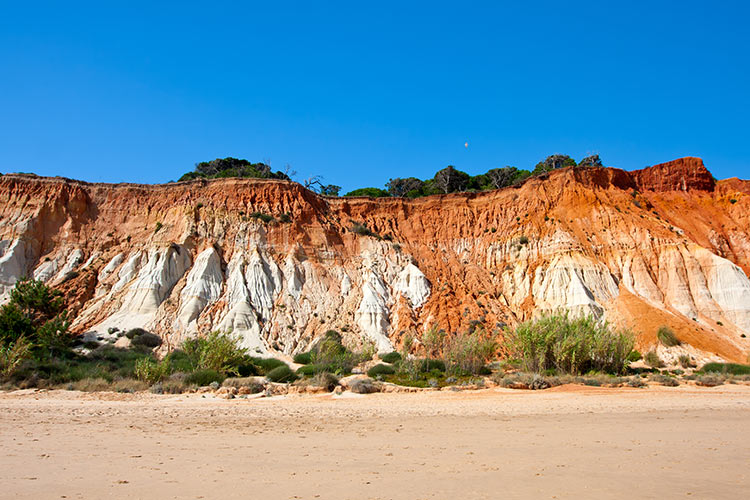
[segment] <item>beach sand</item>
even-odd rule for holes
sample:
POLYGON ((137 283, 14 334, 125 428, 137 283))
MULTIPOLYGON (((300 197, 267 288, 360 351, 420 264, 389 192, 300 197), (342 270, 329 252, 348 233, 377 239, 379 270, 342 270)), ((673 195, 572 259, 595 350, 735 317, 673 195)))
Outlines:
POLYGON ((543 391, 488 390, 465 392, 440 391, 410 394, 314 395, 225 400, 202 394, 171 395, 22 391, 0 394, 1 498, 259 499, 428 499, 589 498, 747 498, 750 493, 750 386, 727 385, 714 388, 700 388, 691 386, 611 389, 565 386, 543 391))

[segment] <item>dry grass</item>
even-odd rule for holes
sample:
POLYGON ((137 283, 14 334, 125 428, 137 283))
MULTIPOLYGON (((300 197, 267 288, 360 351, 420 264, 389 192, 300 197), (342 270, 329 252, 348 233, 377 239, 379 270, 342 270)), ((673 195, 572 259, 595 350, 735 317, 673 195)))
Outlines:
POLYGON ((149 386, 147 383, 136 379, 127 378, 114 381, 111 385, 109 390, 122 393, 133 393, 140 392, 148 390, 149 386))
POLYGON ((66 385, 66 388, 73 390, 85 392, 94 392, 111 391, 111 383, 102 378, 85 378, 66 385))

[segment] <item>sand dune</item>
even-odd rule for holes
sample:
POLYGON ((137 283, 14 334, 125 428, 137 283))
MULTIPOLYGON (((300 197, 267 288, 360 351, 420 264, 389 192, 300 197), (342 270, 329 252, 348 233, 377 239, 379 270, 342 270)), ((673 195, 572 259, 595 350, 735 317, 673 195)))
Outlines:
POLYGON ((380 394, 334 398, 328 395, 226 401, 196 394, 176 396, 26 392, 0 394, 0 468, 3 472, 3 498, 258 498, 270 499, 587 498, 743 498, 750 489, 750 432, 750 386, 603 389, 566 386, 552 390, 535 392, 502 389, 465 393, 380 394))

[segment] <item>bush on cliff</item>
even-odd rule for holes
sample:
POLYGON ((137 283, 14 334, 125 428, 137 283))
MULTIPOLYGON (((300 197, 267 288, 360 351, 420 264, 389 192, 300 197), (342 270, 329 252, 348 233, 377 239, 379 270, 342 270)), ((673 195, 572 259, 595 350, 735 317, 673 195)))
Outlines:
POLYGON ((661 326, 657 332, 657 338, 661 344, 667 347, 672 347, 677 346, 681 344, 681 342, 674 333, 672 329, 667 326, 661 326))
POLYGON ((207 179, 216 178, 238 177, 291 180, 286 173, 280 171, 272 172, 270 165, 263 163, 252 163, 247 160, 228 157, 221 159, 217 159, 206 162, 196 163, 194 171, 186 173, 179 178, 179 181, 183 181, 203 178, 207 179))

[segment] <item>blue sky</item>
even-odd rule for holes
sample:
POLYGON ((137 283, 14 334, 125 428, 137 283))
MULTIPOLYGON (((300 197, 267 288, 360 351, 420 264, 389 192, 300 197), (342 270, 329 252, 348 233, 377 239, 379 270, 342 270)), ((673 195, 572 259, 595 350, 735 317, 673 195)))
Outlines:
POLYGON ((702 157, 716 177, 750 177, 750 44, 747 2, 570 2, 91 2, 1 2, 0 14, 0 169, 108 182, 167 182, 192 169, 195 162, 226 156, 269 161, 276 170, 290 164, 300 180, 316 173, 347 190, 364 186, 381 186, 392 176, 428 177, 449 163, 474 175, 505 164, 528 168, 550 153, 565 153, 577 158, 598 152, 606 165, 633 169, 689 155, 702 157))

